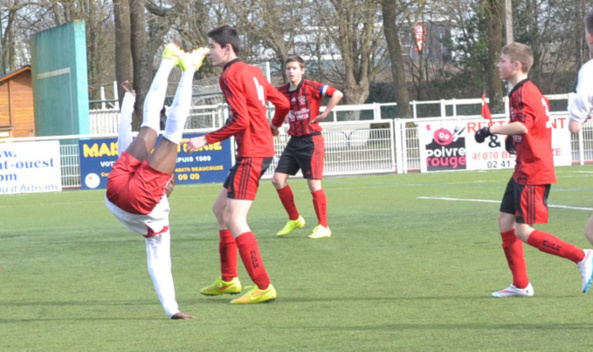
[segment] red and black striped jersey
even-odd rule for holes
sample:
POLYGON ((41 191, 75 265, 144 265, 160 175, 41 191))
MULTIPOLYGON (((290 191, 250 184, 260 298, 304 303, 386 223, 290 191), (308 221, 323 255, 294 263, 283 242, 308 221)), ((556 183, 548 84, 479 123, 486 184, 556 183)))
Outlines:
POLYGON ((234 136, 237 142, 237 157, 271 157, 275 155, 274 145, 268 118, 266 104, 269 100, 276 107, 274 119, 279 115, 282 119, 288 112, 290 107, 287 99, 273 86, 267 80, 260 69, 236 59, 226 64, 219 81, 222 91, 229 106, 229 118, 223 127, 206 135, 207 142, 211 144, 234 136))
MULTIPOLYGON (((294 91, 289 90, 289 83, 279 87, 279 91, 289 99, 290 105, 290 111, 288 115, 289 129, 288 134, 292 136, 300 136, 309 135, 323 130, 317 122, 312 124, 309 122, 318 116, 323 96, 331 97, 337 89, 327 85, 322 84, 316 81, 312 81, 303 79, 294 91)), ((280 117, 276 120, 276 115, 272 122, 273 125, 280 127, 284 121, 284 118, 280 117)))
POLYGON ((549 120, 549 102, 528 78, 518 83, 509 94, 510 100, 510 122, 520 122, 527 128, 528 132, 522 135, 513 135, 513 142, 517 152, 515 170, 513 176, 516 182, 523 185, 544 185, 556 183, 552 149, 552 130, 549 120))

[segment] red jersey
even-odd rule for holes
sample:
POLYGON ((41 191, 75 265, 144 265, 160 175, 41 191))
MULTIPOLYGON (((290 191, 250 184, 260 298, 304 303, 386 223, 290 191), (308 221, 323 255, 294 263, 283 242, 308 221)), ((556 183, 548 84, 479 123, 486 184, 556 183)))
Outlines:
POLYGON ((235 136, 237 147, 237 157, 273 157, 275 153, 271 131, 267 114, 266 104, 268 100, 275 105, 276 109, 274 119, 278 116, 285 117, 290 107, 288 101, 278 90, 269 83, 259 68, 247 64, 237 59, 226 64, 220 78, 219 83, 229 107, 229 118, 223 127, 206 135, 206 140, 210 144, 235 136))
MULTIPOLYGON (((314 81, 303 79, 294 91, 289 90, 289 83, 279 87, 279 91, 289 99, 290 105, 290 111, 288 116, 289 124, 289 129, 287 133, 292 136, 300 136, 309 135, 316 132, 322 131, 321 127, 318 123, 310 124, 310 121, 317 117, 319 113, 322 97, 327 96, 332 97, 336 89, 330 86, 314 81)), ((275 116, 271 123, 275 126, 280 127, 284 121, 284 118, 275 116)))
POLYGON ((552 131, 549 121, 549 103, 539 90, 530 80, 526 79, 518 83, 509 94, 510 100, 510 122, 520 122, 527 128, 528 132, 522 135, 513 135, 513 142, 517 152, 515 170, 513 176, 516 182, 523 185, 544 185, 556 183, 552 149, 552 131))

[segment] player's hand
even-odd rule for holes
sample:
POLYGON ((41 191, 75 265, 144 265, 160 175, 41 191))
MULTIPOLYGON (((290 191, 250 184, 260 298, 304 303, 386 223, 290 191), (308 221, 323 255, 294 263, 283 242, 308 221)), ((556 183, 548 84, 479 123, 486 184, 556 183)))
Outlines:
POLYGON ((279 134, 279 128, 273 125, 270 125, 271 131, 273 136, 278 136, 279 134))
POLYGON ((479 129, 475 134, 475 141, 479 143, 483 143, 487 137, 491 135, 490 128, 491 127, 484 127, 486 128, 479 129))
POLYGON ((179 312, 175 314, 170 318, 173 320, 186 320, 196 318, 192 315, 181 312, 179 312))
POLYGON ((193 138, 192 138, 187 142, 186 143, 186 150, 188 154, 191 154, 195 151, 203 147, 207 144, 207 141, 205 136, 201 136, 193 138))
POLYGON ((129 82, 129 80, 124 80, 126 81, 122 82, 121 86, 124 91, 124 92, 132 94, 135 98, 136 96, 135 90, 131 90, 128 88, 129 82))
POLYGON ((510 135, 506 137, 505 142, 505 150, 509 153, 514 155, 515 153, 516 155, 516 150, 514 146, 513 140, 513 136, 510 135))
POLYGON ((324 119, 328 116, 324 114, 321 114, 319 115, 315 118, 310 121, 310 124, 318 123, 324 120, 324 119))

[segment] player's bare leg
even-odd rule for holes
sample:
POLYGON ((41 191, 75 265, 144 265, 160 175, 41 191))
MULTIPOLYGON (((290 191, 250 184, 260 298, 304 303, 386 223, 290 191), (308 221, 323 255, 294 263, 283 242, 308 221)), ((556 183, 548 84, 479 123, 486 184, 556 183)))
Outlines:
POLYGON ((158 134, 154 129, 147 127, 142 127, 137 136, 129 146, 126 150, 126 152, 132 155, 136 159, 140 161, 144 161, 148 157, 149 153, 153 150, 157 140, 158 134))
POLYGON ((227 199, 227 203, 224 214, 224 221, 225 225, 231 232, 235 238, 242 234, 246 232, 250 232, 251 230, 247 222, 247 217, 248 213, 253 201, 247 200, 227 199))
POLYGON ((585 228, 585 237, 588 239, 591 244, 593 244, 593 216, 591 216, 588 221, 585 228))

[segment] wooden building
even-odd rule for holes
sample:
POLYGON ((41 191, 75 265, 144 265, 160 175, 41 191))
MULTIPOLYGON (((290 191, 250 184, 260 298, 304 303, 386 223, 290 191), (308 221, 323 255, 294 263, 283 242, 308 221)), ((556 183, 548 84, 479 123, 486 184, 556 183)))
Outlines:
POLYGON ((35 136, 35 118, 31 66, 25 66, 2 77, 0 77, 0 138, 15 137, 26 137, 35 136))

